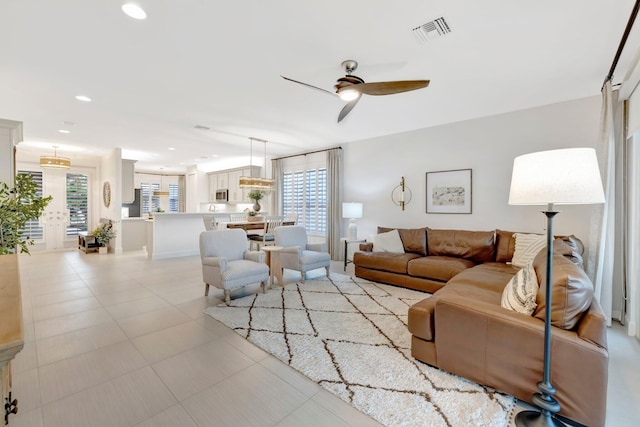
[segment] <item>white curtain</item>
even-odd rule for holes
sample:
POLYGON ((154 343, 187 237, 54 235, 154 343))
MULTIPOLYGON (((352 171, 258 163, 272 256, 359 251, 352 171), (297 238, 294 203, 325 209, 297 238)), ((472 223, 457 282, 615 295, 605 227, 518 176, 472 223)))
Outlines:
POLYGON ((627 293, 628 309, 627 317, 628 323, 628 334, 640 338, 640 130, 628 139, 627 144, 628 161, 627 166, 629 171, 627 192, 628 198, 628 213, 627 222, 628 226, 627 243, 626 247, 627 251, 627 275, 628 295, 627 293))
POLYGON ((186 212, 186 176, 180 175, 178 178, 178 212, 186 212))
POLYGON ((594 279, 595 293, 607 316, 607 324, 610 325, 612 318, 624 320, 626 286, 625 279, 625 257, 626 214, 625 205, 625 146, 622 131, 621 109, 617 98, 618 92, 612 92, 611 82, 607 81, 602 90, 601 128, 597 150, 605 194, 606 202, 603 207, 599 227, 595 227, 590 239, 588 271, 589 276, 594 279))
POLYGON ((274 215, 283 215, 283 193, 282 189, 283 187, 283 159, 272 159, 272 178, 274 181, 276 191, 273 192, 273 197, 271 201, 273 207, 274 215))
POLYGON ((327 215, 327 246, 332 260, 339 260, 341 255, 340 246, 340 240, 342 228, 342 190, 343 168, 343 153, 341 148, 335 148, 327 151, 327 215))

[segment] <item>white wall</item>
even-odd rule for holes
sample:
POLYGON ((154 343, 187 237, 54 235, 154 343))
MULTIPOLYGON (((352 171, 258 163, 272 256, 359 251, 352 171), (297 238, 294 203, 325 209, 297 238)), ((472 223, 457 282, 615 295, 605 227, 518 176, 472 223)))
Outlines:
MULTIPOLYGON (((600 96, 577 100, 425 129, 355 142, 344 145, 344 201, 364 202, 364 216, 357 222, 359 238, 375 234, 377 226, 400 227, 421 227, 483 230, 502 229, 516 231, 545 232, 546 218, 536 206, 508 206, 508 198, 513 160, 518 155, 543 150, 572 147, 595 147, 599 130, 600 96), (472 168, 472 214, 426 214, 426 172, 472 168), (413 199, 404 212, 391 202, 391 190, 399 184, 402 175, 413 194, 413 199)), ((591 217, 597 213, 597 206, 557 206, 561 212, 554 221, 554 234, 575 234, 588 245, 591 217)), ((344 233, 348 223, 344 220, 344 233)))
MULTIPOLYGON (((97 180, 96 186, 94 194, 98 195, 100 200, 100 214, 97 221, 101 218, 107 218, 113 220, 113 227, 116 232, 116 238, 110 242, 109 246, 116 253, 122 253, 122 237, 121 218, 122 196, 121 190, 122 186, 122 151, 119 147, 112 150, 106 155, 101 158, 100 171, 99 176, 102 178, 97 180), (103 186, 105 182, 109 182, 111 189, 111 201, 109 207, 105 206, 103 200, 103 186)), ((90 229, 97 227, 97 224, 90 225, 90 229)))
POLYGON ((0 182, 4 182, 10 187, 14 186, 15 171, 14 168, 14 150, 16 145, 22 141, 22 122, 0 119, 0 182))

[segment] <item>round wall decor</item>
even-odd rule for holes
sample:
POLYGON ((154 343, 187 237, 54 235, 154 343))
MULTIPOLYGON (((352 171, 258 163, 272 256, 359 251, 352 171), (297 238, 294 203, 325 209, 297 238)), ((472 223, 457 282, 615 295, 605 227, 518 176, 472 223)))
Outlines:
POLYGON ((104 206, 108 208, 110 206, 111 200, 111 189, 109 181, 105 181, 103 185, 103 198, 104 206))

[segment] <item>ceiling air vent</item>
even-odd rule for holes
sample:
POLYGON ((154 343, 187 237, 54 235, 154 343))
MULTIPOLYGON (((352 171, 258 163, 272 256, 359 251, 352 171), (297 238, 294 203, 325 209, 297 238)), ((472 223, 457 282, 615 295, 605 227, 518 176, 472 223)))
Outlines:
POLYGON ((443 17, 428 22, 424 24, 412 29, 413 34, 420 43, 424 43, 435 38, 442 36, 451 32, 451 30, 449 26, 443 17))

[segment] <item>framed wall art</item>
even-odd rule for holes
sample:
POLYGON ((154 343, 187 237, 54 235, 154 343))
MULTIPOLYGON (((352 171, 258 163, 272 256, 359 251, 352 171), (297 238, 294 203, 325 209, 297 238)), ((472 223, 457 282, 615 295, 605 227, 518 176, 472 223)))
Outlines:
POLYGON ((426 213, 457 214, 472 214, 472 169, 461 169, 454 170, 426 172, 426 213))

